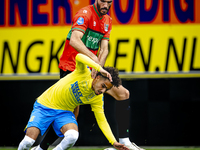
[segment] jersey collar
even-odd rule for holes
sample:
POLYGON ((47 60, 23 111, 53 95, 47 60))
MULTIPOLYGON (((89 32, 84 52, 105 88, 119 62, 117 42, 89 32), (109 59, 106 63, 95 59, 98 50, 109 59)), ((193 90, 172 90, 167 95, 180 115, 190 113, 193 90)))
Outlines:
POLYGON ((96 5, 94 4, 93 3, 93 7, 96 13, 100 19, 100 21, 103 17, 103 15, 100 15, 99 11, 98 10, 96 5))

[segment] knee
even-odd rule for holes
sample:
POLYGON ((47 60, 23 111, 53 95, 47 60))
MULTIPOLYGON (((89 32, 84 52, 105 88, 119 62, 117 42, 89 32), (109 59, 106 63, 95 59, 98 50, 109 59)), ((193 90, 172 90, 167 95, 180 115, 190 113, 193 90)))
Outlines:
POLYGON ((72 147, 76 142, 78 139, 79 135, 78 131, 74 130, 69 130, 65 132, 64 137, 65 135, 64 139, 68 142, 69 142, 69 143, 72 147))
POLYGON ((77 140, 79 135, 78 131, 71 129, 72 130, 67 130, 64 134, 64 139, 60 142, 61 143, 57 145, 53 150, 63 150, 71 148, 75 143, 77 140))
POLYGON ((27 136, 24 137, 24 138, 20 143, 18 147, 18 150, 26 150, 30 149, 33 144, 34 144, 35 140, 34 140, 31 138, 27 136))

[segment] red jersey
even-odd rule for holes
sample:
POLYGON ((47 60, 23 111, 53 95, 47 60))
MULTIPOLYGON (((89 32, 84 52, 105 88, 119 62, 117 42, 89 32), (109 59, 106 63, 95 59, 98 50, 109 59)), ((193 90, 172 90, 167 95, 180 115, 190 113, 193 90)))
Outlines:
POLYGON ((82 40, 85 45, 90 51, 96 55, 99 49, 100 44, 101 40, 109 40, 111 28, 112 28, 112 18, 106 14, 101 16, 95 4, 94 4, 83 8, 78 11, 73 19, 72 23, 72 27, 67 36, 63 53, 60 58, 59 68, 65 71, 69 70, 70 71, 74 71, 75 67, 75 57, 78 53, 70 44, 69 46, 69 41, 73 30, 78 30, 84 33, 84 34, 81 40, 82 40))

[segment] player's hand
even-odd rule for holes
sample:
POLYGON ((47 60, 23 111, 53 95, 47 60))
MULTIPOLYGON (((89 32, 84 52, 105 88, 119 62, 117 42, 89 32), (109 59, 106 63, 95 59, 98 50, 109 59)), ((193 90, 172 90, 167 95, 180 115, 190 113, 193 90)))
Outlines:
POLYGON ((116 149, 121 150, 129 150, 129 148, 128 148, 125 146, 123 146, 125 145, 117 142, 116 141, 113 145, 116 149))
POLYGON ((107 77, 110 81, 111 82, 112 82, 112 78, 109 72, 108 72, 102 68, 100 71, 100 72, 102 75, 107 77))
POLYGON ((94 80, 95 76, 96 78, 97 72, 96 70, 92 68, 91 76, 94 80))

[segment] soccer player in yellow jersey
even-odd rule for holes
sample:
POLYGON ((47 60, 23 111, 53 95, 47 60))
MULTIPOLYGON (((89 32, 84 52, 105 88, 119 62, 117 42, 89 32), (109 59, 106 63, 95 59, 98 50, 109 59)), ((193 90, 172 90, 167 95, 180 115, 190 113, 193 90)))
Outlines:
POLYGON ((61 150, 68 149, 74 145, 78 138, 78 126, 77 122, 73 113, 74 109, 79 105, 90 104, 93 111, 98 124, 103 133, 111 144, 116 148, 122 150, 128 150, 128 148, 122 144, 117 142, 113 135, 109 125, 104 114, 103 105, 103 93, 110 89, 114 86, 118 87, 122 83, 118 76, 118 72, 115 68, 109 67, 102 68, 101 66, 85 55, 81 54, 77 54, 76 59, 76 67, 75 71, 74 71, 63 78, 46 90, 36 101, 32 112, 26 128, 26 134, 24 138, 19 145, 18 150, 25 150, 30 148, 34 143, 39 134, 43 135, 48 127, 52 124, 54 130, 58 136, 62 137, 64 136, 63 140, 53 149, 56 150, 61 150), (91 67, 99 72, 95 79, 91 78, 91 72, 87 66, 91 67))

